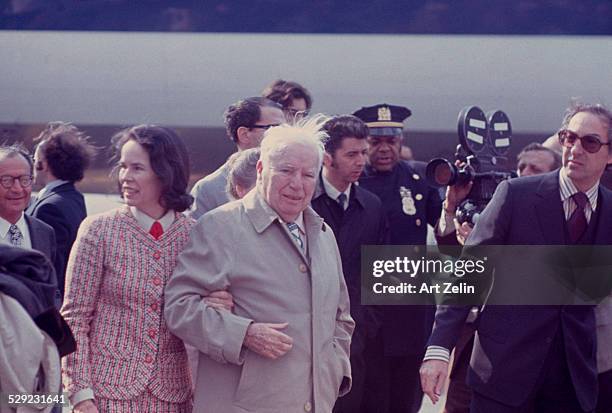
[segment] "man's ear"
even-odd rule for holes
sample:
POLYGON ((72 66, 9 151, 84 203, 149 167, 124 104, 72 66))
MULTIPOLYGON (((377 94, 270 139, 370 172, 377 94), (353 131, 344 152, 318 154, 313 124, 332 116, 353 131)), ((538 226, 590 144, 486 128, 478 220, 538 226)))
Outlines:
POLYGON ((324 152, 323 159, 323 165, 328 168, 332 166, 333 160, 332 156, 327 152, 324 152))
POLYGON ((249 128, 248 128, 244 126, 241 126, 237 129, 236 134, 238 141, 237 143, 241 146, 250 146, 250 138, 248 135, 249 128))

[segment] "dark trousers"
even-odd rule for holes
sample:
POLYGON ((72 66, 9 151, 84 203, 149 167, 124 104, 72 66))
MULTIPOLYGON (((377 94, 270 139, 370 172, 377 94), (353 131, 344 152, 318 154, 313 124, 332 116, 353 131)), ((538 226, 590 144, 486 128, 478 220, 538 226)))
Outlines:
POLYGON ((365 350, 366 338, 364 328, 357 324, 352 337, 350 352, 350 356, 352 383, 350 392, 337 400, 332 413, 359 413, 364 395, 365 387, 365 380, 367 372, 364 352, 365 350))
POLYGON ((570 373, 565 355, 565 350, 561 331, 559 331, 554 340, 543 367, 542 372, 531 395, 525 403, 520 406, 510 406, 489 398, 474 390, 471 407, 470 413, 586 413, 581 407, 577 399, 573 384, 571 380, 570 373))
POLYGON ((361 413, 416 413, 420 408, 423 396, 420 384, 419 368, 424 354, 401 356, 385 356, 382 338, 380 334, 374 339, 368 341, 365 352, 366 368, 365 392, 363 399, 361 413))
POLYGON ((612 412, 612 370, 609 370, 598 375, 599 388, 598 403, 597 401, 596 413, 608 413, 612 412))
POLYGON ((456 345, 445 406, 444 413, 469 413, 472 394, 472 390, 467 384, 466 379, 473 347, 475 327, 472 323, 466 323, 462 330, 461 336, 456 345))

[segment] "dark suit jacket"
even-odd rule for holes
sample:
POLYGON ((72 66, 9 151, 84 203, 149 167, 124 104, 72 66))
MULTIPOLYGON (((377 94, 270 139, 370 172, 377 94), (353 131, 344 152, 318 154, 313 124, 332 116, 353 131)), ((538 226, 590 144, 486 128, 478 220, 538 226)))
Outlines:
MULTIPOLYGON (((43 253, 55 267, 57 266, 56 241, 53 228, 37 218, 29 216, 26 213, 25 218, 29 230, 32 248, 43 253)), ((62 296, 58 287, 58 290, 56 296, 56 305, 60 308, 62 296)), ((59 286, 58 281, 59 277, 55 273, 55 284, 59 286)))
MULTIPOLYGON (((488 397, 510 405, 519 405, 525 402, 536 384, 555 335, 561 333, 564 341, 567 362, 578 400, 583 408, 588 411, 594 409, 597 393, 595 322, 593 307, 585 306, 486 306, 479 317, 468 382, 474 390, 488 397)), ((467 245, 566 245, 565 217, 560 197, 558 170, 550 173, 505 181, 501 183, 467 241, 467 245)), ((436 323, 428 344, 453 349, 470 307, 458 306, 441 306, 436 313, 436 323)), ((597 210, 597 221, 594 228, 593 244, 612 244, 612 192, 600 186, 597 210)))
POLYGON ((332 229, 336 238, 342 261, 342 267, 349 294, 351 306, 351 314, 356 323, 356 327, 351 346, 351 353, 363 350, 364 344, 361 340, 367 335, 374 336, 379 326, 377 312, 372 306, 361 306, 361 245, 382 245, 386 243, 388 228, 381 202, 377 196, 357 185, 353 185, 351 190, 348 209, 342 210, 337 201, 328 196, 321 181, 311 203, 313 208, 325 221, 332 229))
POLYGON ((83 195, 76 190, 73 183, 66 183, 55 188, 45 194, 34 202, 27 210, 27 214, 37 218, 54 228, 57 245, 57 258, 54 263, 60 291, 63 298, 65 281, 65 270, 71 248, 75 240, 79 225, 86 216, 86 209, 83 195))

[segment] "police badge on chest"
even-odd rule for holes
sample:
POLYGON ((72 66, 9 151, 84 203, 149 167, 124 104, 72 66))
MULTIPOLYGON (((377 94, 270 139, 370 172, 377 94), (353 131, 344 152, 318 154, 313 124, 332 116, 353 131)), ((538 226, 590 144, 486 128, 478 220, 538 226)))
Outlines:
POLYGON ((400 186, 399 191, 401 197, 402 203, 402 209, 405 215, 415 215, 416 211, 415 202, 413 198, 410 190, 403 186, 400 186))

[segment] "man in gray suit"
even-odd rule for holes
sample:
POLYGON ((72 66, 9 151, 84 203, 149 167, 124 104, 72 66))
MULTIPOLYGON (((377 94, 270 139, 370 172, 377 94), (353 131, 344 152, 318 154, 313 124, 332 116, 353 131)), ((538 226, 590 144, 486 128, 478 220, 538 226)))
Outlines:
POLYGON ((280 125, 267 131, 261 146, 261 157, 257 164, 257 185, 244 198, 224 205, 203 216, 192 230, 190 242, 178 259, 177 266, 165 290, 165 317, 169 330, 200 351, 195 389, 194 411, 241 413, 248 411, 279 413, 303 411, 331 412, 337 397, 349 392, 351 381, 349 350, 354 323, 349 312, 349 299, 342 271, 342 265, 333 232, 309 205, 315 188, 323 156, 321 124, 324 118, 318 117, 301 126, 280 125), (227 289, 233 296, 234 308, 232 312, 212 307, 201 299, 211 292, 227 289))
MULTIPOLYGON (((285 121, 281 105, 269 99, 261 97, 251 97, 237 102, 229 106, 224 115, 227 134, 236 144, 238 151, 256 147, 260 144, 264 133, 269 127, 277 126, 285 121)), ((190 215, 196 220, 207 212, 230 201, 226 191, 227 181, 230 165, 226 162, 215 171, 197 182, 190 193, 195 199, 190 215)))
MULTIPOLYGON (((33 167, 32 160, 26 150, 19 145, 0 146, 0 244, 6 244, 28 249, 34 249, 42 252, 54 265, 56 258, 56 242, 53 228, 38 219, 24 214, 24 212, 30 201, 33 176, 33 167)), ((57 290, 56 304, 59 305, 60 301, 59 290, 57 290)), ((57 278, 54 283, 57 285, 57 278)))

